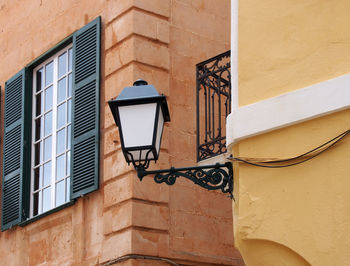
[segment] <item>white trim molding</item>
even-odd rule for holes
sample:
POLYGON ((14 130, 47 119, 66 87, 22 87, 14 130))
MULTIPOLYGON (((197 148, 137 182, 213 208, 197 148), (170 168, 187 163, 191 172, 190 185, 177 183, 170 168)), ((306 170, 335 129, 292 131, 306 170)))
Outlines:
POLYGON ((350 108, 350 73, 342 76, 303 88, 255 103, 237 108, 232 108, 231 114, 227 117, 226 126, 227 147, 230 148, 231 145, 243 139, 295 124, 349 108, 350 108))

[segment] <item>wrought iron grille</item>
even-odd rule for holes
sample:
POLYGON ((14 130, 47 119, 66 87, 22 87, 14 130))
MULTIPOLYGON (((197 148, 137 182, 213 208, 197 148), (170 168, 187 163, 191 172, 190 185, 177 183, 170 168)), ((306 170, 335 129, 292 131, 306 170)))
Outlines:
POLYGON ((200 161, 226 152, 226 118, 231 110, 231 86, 230 63, 230 51, 223 53, 196 65, 197 97, 197 160, 200 161))

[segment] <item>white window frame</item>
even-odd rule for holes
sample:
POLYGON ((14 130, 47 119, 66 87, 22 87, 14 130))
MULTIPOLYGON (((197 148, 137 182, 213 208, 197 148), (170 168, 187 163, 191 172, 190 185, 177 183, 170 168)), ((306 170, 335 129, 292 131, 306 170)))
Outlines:
MULTIPOLYGON (((58 156, 56 153, 57 144, 56 142, 58 129, 64 128, 68 129, 72 122, 67 121, 63 127, 57 128, 57 107, 65 102, 66 106, 66 110, 68 113, 68 100, 72 100, 72 95, 68 97, 68 95, 59 105, 57 101, 58 85, 58 81, 62 79, 62 77, 58 77, 58 64, 59 56, 66 52, 68 58, 68 51, 73 47, 72 43, 56 53, 39 65, 33 69, 32 75, 33 79, 32 100, 32 117, 31 121, 32 125, 31 154, 31 165, 30 198, 30 218, 37 216, 60 206, 70 201, 70 195, 66 195, 71 192, 68 190, 66 184, 68 178, 71 183, 71 176, 66 174, 67 156, 65 160, 64 178, 56 181, 56 157, 71 151, 71 146, 69 149, 65 148, 64 152, 61 152, 58 156), (53 67, 52 100, 52 110, 51 147, 51 181, 49 185, 45 186, 42 184, 36 191, 40 191, 38 199, 38 213, 34 215, 34 169, 42 166, 42 175, 41 179, 43 179, 44 169, 44 158, 40 162, 39 166, 35 167, 35 144, 41 142, 42 144, 40 154, 44 157, 44 139, 49 137, 45 137, 43 133, 39 141, 35 141, 36 96, 36 91, 37 81, 36 74, 39 69, 44 67, 53 60, 53 67), (63 180, 65 181, 64 198, 64 202, 56 206, 56 184, 63 180), (50 209, 43 211, 43 194, 44 188, 51 186, 50 201, 50 209)), ((45 103, 46 99, 43 99, 42 107, 44 108, 40 114, 43 118, 49 111, 45 111, 45 103)), ((71 70, 64 75, 66 77, 73 72, 73 66, 71 66, 71 70)), ((41 133, 44 131, 44 124, 40 124, 41 133)), ((44 93, 46 87, 44 83, 41 93, 44 93)), ((67 146, 67 139, 65 136, 65 147, 67 146)), ((72 140, 72 136, 70 136, 71 142, 72 140)))

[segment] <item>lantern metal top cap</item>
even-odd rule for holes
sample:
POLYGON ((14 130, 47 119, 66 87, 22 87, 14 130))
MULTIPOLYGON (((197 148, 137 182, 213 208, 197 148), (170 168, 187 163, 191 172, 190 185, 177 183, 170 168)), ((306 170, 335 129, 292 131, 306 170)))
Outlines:
POLYGON ((156 89, 153 85, 149 85, 146 81, 142 80, 138 80, 134 82, 134 86, 129 87, 125 87, 119 95, 115 100, 116 101, 120 101, 143 100, 147 98, 157 98, 163 96, 158 93, 156 89))
POLYGON ((129 87, 125 87, 116 99, 109 101, 109 104, 118 106, 132 104, 139 104, 153 102, 160 102, 162 109, 165 123, 170 121, 170 116, 165 95, 160 95, 156 89, 153 85, 148 85, 148 83, 141 79, 137 79, 133 84, 134 86, 129 87))

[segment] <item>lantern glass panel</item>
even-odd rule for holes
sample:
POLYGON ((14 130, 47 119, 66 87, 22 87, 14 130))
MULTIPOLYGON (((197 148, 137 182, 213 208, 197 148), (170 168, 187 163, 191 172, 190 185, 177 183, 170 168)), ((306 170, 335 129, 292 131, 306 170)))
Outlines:
MULTIPOLYGON (((122 130, 122 134, 125 148, 144 146, 152 145, 154 130, 157 103, 149 103, 147 104, 139 104, 127 106, 119 106, 119 112, 120 122, 122 130)), ((139 151, 137 150, 138 156, 133 159, 139 158, 139 151)))
MULTIPOLYGON (((139 160, 144 161, 148 152, 151 149, 144 149, 146 150, 141 150, 141 157, 140 154, 140 150, 134 151, 128 151, 131 155, 128 154, 128 159, 131 161, 137 161, 139 160), (133 158, 131 156, 132 154, 133 158)), ((154 159, 154 155, 152 151, 150 151, 147 157, 148 160, 154 159)))
POLYGON ((159 153, 160 146, 162 134, 164 122, 163 112, 162 111, 160 107, 159 114, 157 130, 156 143, 155 142, 156 147, 156 151, 158 155, 159 153))

